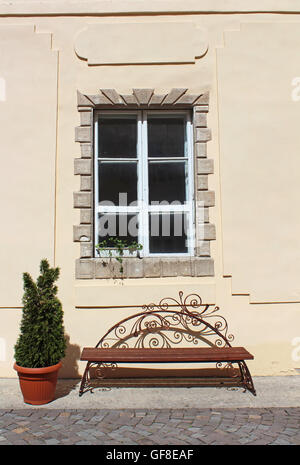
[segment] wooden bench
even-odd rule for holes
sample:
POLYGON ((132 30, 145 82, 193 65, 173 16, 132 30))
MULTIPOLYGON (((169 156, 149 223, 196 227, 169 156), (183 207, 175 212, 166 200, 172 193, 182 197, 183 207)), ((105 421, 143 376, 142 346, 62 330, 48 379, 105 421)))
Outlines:
POLYGON ((255 358, 244 347, 232 347, 230 343, 233 339, 232 335, 227 334, 227 323, 224 317, 218 314, 219 308, 209 305, 203 305, 200 297, 195 294, 189 294, 185 299, 180 291, 178 300, 171 298, 162 299, 158 305, 153 304, 142 306, 143 312, 132 315, 114 325, 101 339, 95 347, 83 347, 80 360, 88 362, 83 375, 79 393, 80 397, 86 391, 92 392, 95 386, 101 387, 166 386, 181 386, 190 387, 194 386, 241 387, 256 395, 251 375, 245 361, 255 358), (173 368, 148 368, 149 364, 169 364, 173 368), (179 368, 176 364, 184 363, 185 368, 179 368), (208 369, 206 365, 214 363, 214 367, 208 369), (118 364, 130 365, 130 367, 122 367, 118 364), (142 363, 147 368, 139 368, 142 363), (193 367, 186 369, 186 364, 193 367), (173 310, 176 306, 180 310, 173 310))

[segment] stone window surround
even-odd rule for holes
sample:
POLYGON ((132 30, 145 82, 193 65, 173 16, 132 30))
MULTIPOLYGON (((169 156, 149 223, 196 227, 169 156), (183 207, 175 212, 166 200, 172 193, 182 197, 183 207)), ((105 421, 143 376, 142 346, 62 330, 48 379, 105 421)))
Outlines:
POLYGON ((80 116, 80 126, 75 128, 75 141, 80 143, 81 157, 74 160, 74 174, 80 176, 80 192, 74 192, 74 208, 80 209, 80 224, 73 227, 73 242, 80 242, 80 257, 76 261, 75 275, 77 279, 131 278, 189 276, 214 276, 214 262, 210 255, 210 241, 216 238, 215 226, 209 222, 209 207, 215 206, 215 193, 208 189, 208 175, 213 173, 213 160, 207 158, 207 143, 211 138, 211 132, 207 127, 207 116, 209 105, 209 94, 205 93, 197 95, 188 94, 186 89, 173 88, 168 94, 162 95, 155 94, 153 89, 133 89, 132 95, 121 95, 114 89, 101 89, 97 95, 85 95, 78 91, 78 109, 80 116), (196 206, 195 210, 196 240, 195 256, 189 257, 163 257, 123 258, 123 273, 120 272, 120 264, 114 259, 94 257, 93 233, 94 229, 93 200, 93 111, 103 109, 123 110, 128 109, 192 110, 193 114, 194 148, 194 174, 196 206))

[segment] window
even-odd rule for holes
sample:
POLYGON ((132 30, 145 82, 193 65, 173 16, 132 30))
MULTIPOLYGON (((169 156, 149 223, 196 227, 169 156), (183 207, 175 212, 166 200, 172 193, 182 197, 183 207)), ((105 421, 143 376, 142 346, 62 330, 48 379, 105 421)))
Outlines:
POLYGON ((211 256, 210 244, 216 237, 215 225, 210 223, 209 209, 215 205, 215 192, 209 189, 208 177, 213 173, 213 160, 207 157, 207 144, 212 135, 207 125, 207 117, 209 109, 209 93, 191 94, 184 88, 173 88, 167 93, 157 94, 154 89, 132 89, 132 93, 121 94, 115 89, 101 89, 95 94, 89 96, 78 91, 77 98, 80 125, 75 128, 75 141, 79 144, 80 156, 76 155, 74 162, 74 174, 80 177, 80 189, 73 193, 74 207, 78 213, 78 220, 73 227, 73 241, 80 245, 75 270, 76 279, 108 279, 118 277, 118 260, 112 260, 109 252, 98 255, 94 245, 110 237, 137 242, 144 247, 139 253, 144 259, 124 254, 122 278, 157 278, 181 276, 214 276, 214 262, 211 256))
POLYGON ((185 256, 194 254, 194 205, 193 162, 193 131, 190 111, 158 111, 142 110, 117 112, 119 111, 95 111, 94 134, 94 171, 95 175, 94 216, 94 230, 95 244, 111 237, 124 238, 129 245, 133 241, 142 244, 141 256, 185 256))

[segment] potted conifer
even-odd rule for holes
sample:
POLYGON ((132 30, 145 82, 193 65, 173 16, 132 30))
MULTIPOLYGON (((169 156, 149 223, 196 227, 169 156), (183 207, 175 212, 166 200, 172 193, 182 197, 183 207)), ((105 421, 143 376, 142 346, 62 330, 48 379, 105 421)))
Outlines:
POLYGON ((23 301, 23 311, 19 336, 15 346, 15 360, 14 369, 18 372, 20 387, 24 398, 24 402, 35 405, 45 404, 53 400, 56 387, 58 371, 61 366, 61 359, 65 356, 66 340, 64 333, 62 304, 57 297, 57 287, 54 283, 59 278, 59 268, 51 268, 47 260, 43 259, 40 264, 40 275, 35 283, 29 273, 23 273, 24 290, 23 301))

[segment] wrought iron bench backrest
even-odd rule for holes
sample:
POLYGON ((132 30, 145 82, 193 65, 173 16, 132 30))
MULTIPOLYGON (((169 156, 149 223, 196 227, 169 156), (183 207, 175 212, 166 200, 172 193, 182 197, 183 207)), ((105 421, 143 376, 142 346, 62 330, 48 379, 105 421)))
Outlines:
POLYGON ((219 307, 207 304, 203 304, 200 296, 196 294, 189 294, 185 298, 180 290, 178 300, 170 297, 164 298, 157 304, 151 304, 142 306, 143 311, 130 316, 122 320, 109 329, 105 335, 101 338, 96 347, 105 348, 105 347, 114 348, 170 348, 182 343, 183 346, 207 345, 211 347, 231 347, 231 343, 234 338, 232 334, 228 334, 228 327, 226 319, 222 316, 218 314, 219 307))

